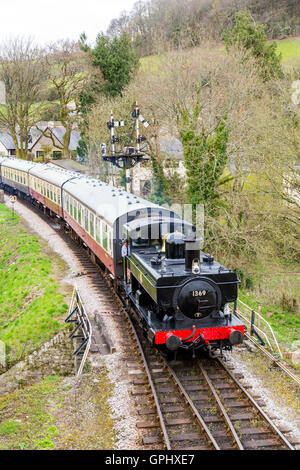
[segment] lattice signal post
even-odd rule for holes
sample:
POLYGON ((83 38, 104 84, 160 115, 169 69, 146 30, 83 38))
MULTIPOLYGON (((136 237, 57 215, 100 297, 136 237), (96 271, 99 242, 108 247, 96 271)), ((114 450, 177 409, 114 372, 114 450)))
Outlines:
MULTIPOLYGON (((107 161, 119 168, 126 170, 126 190, 130 192, 130 169, 142 161, 149 160, 149 156, 145 155, 141 150, 141 143, 146 142, 146 138, 140 134, 140 122, 145 127, 149 127, 149 123, 145 120, 141 114, 137 103, 131 117, 135 119, 134 126, 136 130, 136 146, 130 145, 131 142, 120 151, 116 151, 116 145, 121 143, 119 138, 115 134, 115 128, 122 127, 125 125, 124 121, 116 121, 111 111, 111 118, 107 125, 111 135, 111 154, 106 154, 105 149, 102 157, 104 161, 107 161)), ((133 129, 131 141, 135 130, 133 129)))

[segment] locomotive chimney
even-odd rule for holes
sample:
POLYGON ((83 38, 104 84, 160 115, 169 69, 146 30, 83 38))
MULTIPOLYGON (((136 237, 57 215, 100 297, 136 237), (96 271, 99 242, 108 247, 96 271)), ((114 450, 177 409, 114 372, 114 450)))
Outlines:
MULTIPOLYGON (((193 268, 195 264, 199 266, 199 271, 200 273, 200 257, 201 239, 199 238, 195 238, 187 237, 185 240, 185 271, 192 272, 193 268)), ((195 273, 198 273, 196 270, 195 273)))

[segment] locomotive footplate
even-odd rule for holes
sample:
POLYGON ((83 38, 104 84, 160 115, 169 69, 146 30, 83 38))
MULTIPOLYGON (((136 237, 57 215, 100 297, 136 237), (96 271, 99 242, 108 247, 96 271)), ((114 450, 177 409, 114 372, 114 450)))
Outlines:
POLYGON ((214 346, 221 342, 231 346, 242 342, 245 332, 245 326, 237 316, 232 313, 230 315, 214 319, 214 324, 212 327, 212 319, 208 317, 200 320, 187 318, 179 312, 175 316, 169 317, 161 321, 155 313, 150 311, 139 305, 134 296, 130 294, 131 299, 146 324, 151 337, 153 337, 153 343, 157 345, 170 344, 177 349, 184 345, 200 343, 208 345, 213 342, 214 346))

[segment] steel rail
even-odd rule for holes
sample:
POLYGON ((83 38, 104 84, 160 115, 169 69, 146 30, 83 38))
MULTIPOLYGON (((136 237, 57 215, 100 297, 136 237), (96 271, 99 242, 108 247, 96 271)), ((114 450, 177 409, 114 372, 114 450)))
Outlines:
POLYGON ((132 329, 136 340, 139 347, 140 353, 142 357, 144 365, 148 378, 149 384, 150 384, 156 407, 157 411, 159 417, 160 425, 167 450, 171 450, 171 446, 170 441, 166 427, 164 419, 160 406, 154 384, 151 374, 144 352, 139 338, 134 325, 127 311, 124 310, 132 329))
POLYGON ((198 368, 199 368, 205 379, 218 405, 220 410, 223 415, 232 435, 233 438, 237 445, 239 450, 244 450, 244 447, 239 438, 231 420, 228 415, 222 402, 218 394, 207 373, 202 366, 199 361, 198 359, 196 363, 196 364, 198 368))
POLYGON ((208 427, 207 426, 203 418, 195 406, 185 389, 177 375, 173 369, 161 355, 161 357, 165 365, 172 377, 175 383, 179 389, 180 391, 184 396, 192 411, 192 412, 196 417, 200 425, 206 434, 208 438, 210 443, 212 443, 216 451, 217 450, 221 450, 219 446, 208 427))
POLYGON ((273 362, 275 362, 278 367, 284 372, 299 385, 300 385, 300 378, 295 375, 289 370, 287 366, 278 359, 277 359, 263 347, 259 344, 247 333, 246 334, 247 338, 267 357, 273 362))
POLYGON ((291 450, 295 450, 295 449, 292 445, 284 436, 272 421, 266 414, 263 410, 257 403, 243 386, 234 376, 226 366, 220 358, 216 358, 216 359, 226 372, 246 396, 253 405, 264 419, 269 427, 271 427, 276 434, 284 444, 287 447, 291 450))

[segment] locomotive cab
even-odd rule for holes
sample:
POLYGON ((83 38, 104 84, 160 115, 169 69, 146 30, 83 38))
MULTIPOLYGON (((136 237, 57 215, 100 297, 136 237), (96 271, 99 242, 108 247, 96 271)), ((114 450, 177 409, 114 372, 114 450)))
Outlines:
POLYGON ((236 301, 238 280, 236 274, 215 261, 213 257, 201 251, 201 240, 197 237, 194 226, 178 218, 157 216, 150 218, 137 219, 125 225, 126 237, 129 242, 129 250, 126 260, 126 287, 129 298, 139 312, 149 338, 156 344, 165 344, 169 350, 185 347, 199 347, 205 345, 217 348, 229 348, 243 339, 244 327, 228 307, 229 303, 236 301))

